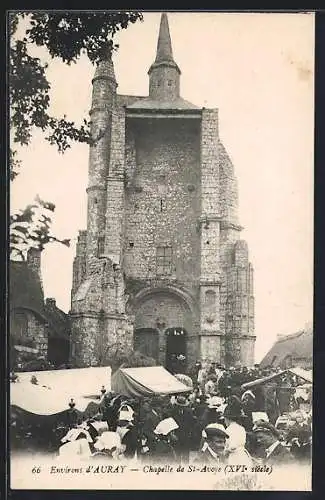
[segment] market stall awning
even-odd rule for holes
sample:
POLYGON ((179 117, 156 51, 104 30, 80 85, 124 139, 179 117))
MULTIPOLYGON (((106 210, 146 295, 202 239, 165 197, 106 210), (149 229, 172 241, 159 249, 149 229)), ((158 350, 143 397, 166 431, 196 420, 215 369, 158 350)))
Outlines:
POLYGON ((310 370, 306 370, 302 368, 298 367, 294 368, 292 368, 288 369, 288 371, 300 378, 305 380, 307 382, 312 383, 313 379, 312 371, 310 370))
POLYGON ((292 368, 284 370, 274 374, 264 377, 242 384, 242 389, 247 389, 251 388, 255 386, 262 385, 272 380, 280 377, 284 374, 289 372, 295 375, 300 378, 312 383, 312 374, 311 370, 310 372, 301 368, 297 367, 296 368, 292 368))
POLYGON ((143 396, 183 393, 190 391, 190 388, 185 385, 178 380, 165 369, 161 366, 156 366, 154 367, 124 368, 120 368, 112 377, 112 388, 115 392, 129 396, 134 396, 138 397, 143 396))
POLYGON ((90 367, 88 368, 70 369, 22 372, 17 373, 20 382, 30 382, 32 376, 35 376, 40 386, 45 386, 68 395, 73 398, 80 396, 85 397, 96 397, 100 395, 101 387, 104 386, 106 390, 110 390, 111 380, 111 367, 90 367))
MULTIPOLYGON (((12 383, 10 389, 10 402, 11 406, 28 413, 41 416, 55 415, 63 412, 69 409, 69 404, 70 398, 66 394, 56 390, 44 387, 27 382, 12 383)), ((79 396, 74 398, 75 408, 79 413, 86 413, 89 409, 90 406, 98 408, 100 401, 99 399, 95 400, 79 396)))
POLYGON ((10 384, 10 405, 26 412, 38 415, 52 415, 57 414, 69 409, 69 401, 73 398, 76 410, 83 413, 87 411, 90 406, 94 407, 99 405, 101 393, 101 387, 104 386, 106 390, 110 390, 110 379, 111 369, 107 367, 58 370, 33 372, 24 372, 18 373, 18 381, 10 384), (36 384, 31 382, 32 377, 36 378, 36 384))

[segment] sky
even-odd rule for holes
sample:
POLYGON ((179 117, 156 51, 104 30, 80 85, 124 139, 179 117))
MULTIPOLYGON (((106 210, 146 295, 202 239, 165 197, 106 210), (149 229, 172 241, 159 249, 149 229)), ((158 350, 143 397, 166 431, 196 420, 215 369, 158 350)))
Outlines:
MULTIPOLYGON (((233 162, 238 180, 240 224, 245 227, 240 236, 247 240, 255 275, 255 304, 256 362, 260 360, 279 335, 294 333, 312 321, 313 311, 313 195, 314 49, 314 15, 307 13, 182 13, 170 12, 168 16, 173 48, 174 58, 181 70, 181 96, 199 106, 219 109, 220 136, 233 162)), ((86 228, 88 157, 88 146, 76 144, 62 156, 37 130, 30 145, 18 151, 22 164, 21 173, 11 186, 11 211, 22 208, 38 194, 41 198, 56 203, 56 210, 53 217, 53 231, 58 237, 71 238, 71 248, 56 244, 48 245, 42 255, 42 271, 45 297, 56 297, 57 305, 65 311, 69 312, 73 261, 78 231, 86 228)), ((113 58, 119 94, 148 95, 148 70, 155 57, 160 17, 159 12, 144 12, 144 20, 119 33, 115 40, 120 46, 113 58)), ((85 57, 70 66, 51 59, 43 49, 31 47, 30 53, 50 63, 46 74, 51 84, 51 113, 81 123, 91 108, 91 84, 94 68, 85 57)))

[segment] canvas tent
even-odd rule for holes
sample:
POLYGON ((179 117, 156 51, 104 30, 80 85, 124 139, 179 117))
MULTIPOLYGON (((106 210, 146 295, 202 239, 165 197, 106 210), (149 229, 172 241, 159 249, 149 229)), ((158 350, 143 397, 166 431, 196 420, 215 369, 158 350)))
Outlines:
MULTIPOLYGON (((11 407, 15 407, 25 412, 41 416, 48 416, 61 413, 69 409, 69 403, 70 399, 68 395, 46 387, 44 387, 30 383, 22 383, 18 382, 11 385, 10 396, 11 407)), ((80 396, 75 398, 74 397, 75 407, 80 413, 85 413, 89 406, 98 408, 100 400, 94 400, 80 396)))
POLYGON ((111 386, 112 384, 112 390, 120 394, 136 397, 168 394, 185 393, 190 391, 190 388, 185 385, 172 375, 164 368, 161 366, 155 366, 153 367, 127 368, 119 368, 112 377, 111 386))
POLYGON ((241 386, 243 390, 244 389, 249 389, 255 386, 262 385, 272 380, 277 378, 286 373, 291 373, 306 381, 307 382, 312 383, 312 372, 296 367, 298 368, 292 368, 285 370, 279 372, 268 376, 257 379, 256 380, 245 383, 241 386))
POLYGON ((18 381, 10 384, 10 406, 31 414, 43 416, 54 415, 63 412, 69 408, 69 402, 72 398, 75 403, 75 409, 82 413, 89 412, 91 409, 96 410, 99 405, 102 385, 108 390, 110 389, 110 373, 111 371, 109 367, 102 367, 98 368, 91 368, 64 370, 57 370, 34 372, 22 372, 18 374, 18 381), (33 384, 30 379, 35 376, 38 384, 33 384))

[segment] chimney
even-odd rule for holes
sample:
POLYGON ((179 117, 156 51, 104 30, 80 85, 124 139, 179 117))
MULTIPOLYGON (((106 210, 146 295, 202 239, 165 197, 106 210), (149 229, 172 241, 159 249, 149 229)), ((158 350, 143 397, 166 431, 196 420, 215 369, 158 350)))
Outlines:
POLYGON ((56 307, 56 299, 54 298, 46 298, 46 306, 52 307, 56 307))
POLYGON ((30 269, 37 275, 40 281, 43 290, 42 276, 41 273, 41 250, 33 248, 30 248, 27 253, 27 264, 30 269))

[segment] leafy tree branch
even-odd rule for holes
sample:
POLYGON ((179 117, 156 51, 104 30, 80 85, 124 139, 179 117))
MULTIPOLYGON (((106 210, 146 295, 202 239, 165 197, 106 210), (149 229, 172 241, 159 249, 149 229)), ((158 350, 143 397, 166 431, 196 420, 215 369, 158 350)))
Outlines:
MULTIPOLYGON (((13 12, 9 14, 9 28, 11 37, 9 55, 9 88, 11 147, 9 158, 10 179, 13 181, 19 173, 21 165, 14 145, 25 146, 30 144, 35 128, 42 130, 50 144, 56 146, 59 153, 64 153, 74 143, 95 144, 91 135, 89 121, 84 119, 80 127, 65 117, 52 117, 49 111, 51 85, 47 77, 48 65, 29 53, 29 48, 34 45, 45 48, 51 57, 61 60, 65 64, 76 63, 82 55, 86 55, 93 65, 110 56, 119 46, 112 41, 117 32, 142 19, 142 14, 134 11, 96 12, 53 12, 13 12)), ((53 240, 66 244, 68 240, 59 240, 50 233, 51 218, 47 212, 53 212, 55 207, 38 200, 10 218, 11 233, 10 240, 10 253, 22 254, 30 246, 38 245, 39 249, 53 240)), ((96 140, 100 140, 101 135, 96 140)))

